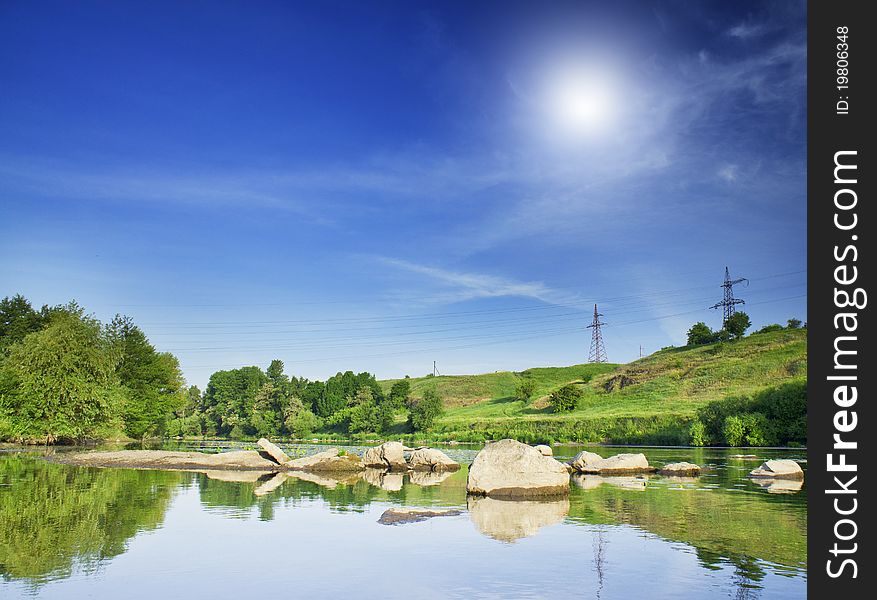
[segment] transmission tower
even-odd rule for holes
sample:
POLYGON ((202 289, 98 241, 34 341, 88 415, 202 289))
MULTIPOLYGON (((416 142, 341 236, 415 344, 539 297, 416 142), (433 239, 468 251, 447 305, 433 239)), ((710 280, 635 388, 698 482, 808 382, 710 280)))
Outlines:
POLYGON ((731 280, 728 267, 726 265, 725 272, 725 276, 724 283, 720 286, 724 288, 724 297, 722 301, 712 306, 711 309, 723 308, 723 326, 727 323, 729 319, 735 312, 735 305, 741 304, 745 304, 744 299, 734 298, 733 291, 733 286, 745 281, 748 286, 749 279, 741 278, 731 280))
POLYGON ((598 311, 595 303, 593 321, 587 328, 592 328, 592 338, 589 356, 589 363, 603 363, 607 362, 607 358, 601 331, 601 326, 606 324, 598 320, 602 315, 598 311))

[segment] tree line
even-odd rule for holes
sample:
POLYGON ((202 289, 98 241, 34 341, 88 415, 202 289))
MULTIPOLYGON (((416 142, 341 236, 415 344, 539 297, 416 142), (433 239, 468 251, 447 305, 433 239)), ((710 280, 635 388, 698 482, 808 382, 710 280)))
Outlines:
POLYGON ((431 428, 435 420, 443 412, 441 399, 433 388, 425 390, 422 398, 412 398, 409 377, 395 382, 386 394, 372 374, 365 372, 355 374, 351 371, 340 372, 325 381, 314 381, 284 374, 284 362, 275 358, 264 371, 256 366, 213 372, 203 393, 195 386, 189 388, 185 405, 177 411, 166 432, 170 436, 224 436, 236 439, 251 437, 281 437, 306 438, 317 432, 348 434, 369 433, 384 434, 405 429, 419 431, 431 428), (397 416, 407 411, 407 422, 397 422, 397 416))
POLYGON ((159 436, 224 436, 238 439, 259 436, 306 437, 317 431, 347 434, 428 430, 443 412, 441 399, 434 389, 427 389, 421 398, 412 398, 409 378, 396 381, 386 394, 371 373, 340 372, 324 382, 285 375, 283 361, 273 360, 264 372, 258 365, 214 372, 204 392, 185 383, 177 357, 157 350, 130 317, 119 315, 104 325, 75 302, 35 309, 25 297, 18 295, 0 300, 0 440, 49 443, 74 442, 123 434, 136 439, 159 436), (407 419, 396 421, 407 412, 407 419))

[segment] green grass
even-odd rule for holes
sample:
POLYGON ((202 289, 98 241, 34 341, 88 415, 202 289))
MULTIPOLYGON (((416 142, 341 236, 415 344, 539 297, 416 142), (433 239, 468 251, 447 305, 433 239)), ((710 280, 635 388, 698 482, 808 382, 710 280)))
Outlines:
MULTIPOLYGON (((806 378, 807 345, 805 329, 754 334, 737 341, 663 350, 626 365, 583 364, 566 367, 533 368, 523 372, 500 372, 478 375, 442 376, 411 379, 412 397, 421 397, 424 389, 434 386, 445 403, 445 415, 438 420, 431 437, 437 440, 480 440, 505 436, 534 441, 612 441, 618 443, 679 443, 686 427, 698 408, 710 402, 734 395, 749 395, 769 387, 806 378), (552 391, 568 383, 581 386, 584 396, 578 408, 570 413, 555 414, 545 400, 552 391), (536 392, 530 402, 515 400, 514 391, 524 376, 536 381, 536 392)), ((387 391, 395 380, 380 382, 387 391)))

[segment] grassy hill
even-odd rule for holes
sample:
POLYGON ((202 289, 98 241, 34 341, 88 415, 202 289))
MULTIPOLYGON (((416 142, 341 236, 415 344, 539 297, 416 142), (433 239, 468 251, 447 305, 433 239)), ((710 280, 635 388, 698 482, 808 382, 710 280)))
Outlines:
MULTIPOLYGON (((710 402, 730 396, 748 395, 783 383, 806 380, 807 352, 806 329, 753 334, 737 341, 667 349, 625 365, 593 364, 528 369, 522 372, 500 372, 478 375, 440 376, 411 379, 412 397, 421 397, 425 388, 434 387, 443 399, 446 411, 435 427, 434 438, 476 441, 506 437, 537 441, 612 441, 618 443, 679 443, 697 409, 710 402), (582 388, 584 398, 577 410, 556 415, 547 404, 548 394, 569 382, 582 388), (515 387, 525 377, 536 381, 535 397, 528 404, 514 398, 515 387)), ((387 390, 395 380, 380 382, 387 390)))

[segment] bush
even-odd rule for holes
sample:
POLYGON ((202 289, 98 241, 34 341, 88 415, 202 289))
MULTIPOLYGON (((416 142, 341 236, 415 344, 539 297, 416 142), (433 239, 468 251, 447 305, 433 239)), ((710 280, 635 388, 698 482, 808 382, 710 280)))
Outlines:
POLYGON ((802 325, 802 321, 796 318, 792 318, 787 321, 787 328, 790 329, 799 329, 802 325))
POLYGON ((711 343, 716 341, 716 334, 703 322, 698 322, 691 327, 687 333, 687 345, 698 345, 711 343))
POLYGON ((743 419, 739 416, 735 415, 730 415, 725 418, 722 429, 723 439, 728 446, 739 446, 743 445, 745 431, 743 419))
POLYGON ((703 423, 699 420, 694 420, 689 427, 689 445, 700 447, 708 444, 708 438, 706 434, 706 429, 703 423))
POLYGON ((770 324, 763 327, 754 333, 768 333, 778 331, 780 331, 784 329, 782 325, 776 324, 770 324))
POLYGON ((549 398, 549 403, 555 413, 565 412, 569 412, 576 409, 583 396, 582 390, 574 384, 567 384, 552 393, 549 398))
POLYGON ((516 389, 515 396, 517 399, 525 403, 529 402, 536 390, 536 383, 532 379, 524 378, 518 385, 516 389))

